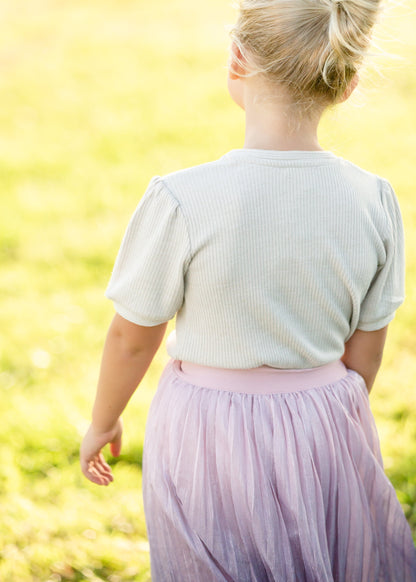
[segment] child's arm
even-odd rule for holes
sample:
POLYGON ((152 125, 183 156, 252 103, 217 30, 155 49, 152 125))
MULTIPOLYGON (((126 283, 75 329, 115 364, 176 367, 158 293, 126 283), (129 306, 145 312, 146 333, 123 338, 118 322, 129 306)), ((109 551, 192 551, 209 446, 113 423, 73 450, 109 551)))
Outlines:
POLYGON ((379 330, 367 332, 357 329, 345 345, 345 351, 342 360, 346 367, 357 372, 364 378, 368 392, 370 392, 381 363, 387 332, 387 326, 379 330))
POLYGON ((101 450, 107 443, 111 443, 111 451, 114 456, 120 454, 122 426, 120 416, 148 368, 163 338, 166 329, 167 323, 152 327, 144 327, 130 322, 116 314, 110 326, 104 348, 95 402, 93 409, 91 425, 83 440, 81 447, 81 465, 84 475, 95 484, 108 485, 113 479, 110 468, 104 460, 101 450))

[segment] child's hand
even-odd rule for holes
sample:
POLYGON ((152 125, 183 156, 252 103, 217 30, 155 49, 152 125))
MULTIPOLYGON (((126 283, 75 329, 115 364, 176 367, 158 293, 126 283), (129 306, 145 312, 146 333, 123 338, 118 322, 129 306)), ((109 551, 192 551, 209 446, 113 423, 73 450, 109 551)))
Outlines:
POLYGON ((85 477, 94 483, 100 485, 107 485, 113 481, 113 477, 112 472, 109 466, 105 461, 101 450, 106 444, 110 443, 110 451, 113 456, 119 456, 121 449, 121 440, 123 427, 121 419, 119 418, 113 428, 113 429, 105 433, 97 433, 91 424, 81 444, 80 459, 82 471, 85 477))

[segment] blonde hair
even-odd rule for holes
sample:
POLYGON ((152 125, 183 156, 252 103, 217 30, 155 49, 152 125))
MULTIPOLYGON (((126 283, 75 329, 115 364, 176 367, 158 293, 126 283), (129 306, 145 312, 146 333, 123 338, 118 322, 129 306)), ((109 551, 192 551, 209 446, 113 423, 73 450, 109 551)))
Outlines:
POLYGON ((380 0, 238 0, 239 13, 237 22, 231 30, 231 37, 241 52, 244 61, 239 64, 249 68, 248 75, 261 74, 270 81, 278 83, 287 90, 294 102, 308 109, 317 104, 327 105, 336 102, 344 93, 360 66, 370 44, 370 35, 379 13, 380 0))

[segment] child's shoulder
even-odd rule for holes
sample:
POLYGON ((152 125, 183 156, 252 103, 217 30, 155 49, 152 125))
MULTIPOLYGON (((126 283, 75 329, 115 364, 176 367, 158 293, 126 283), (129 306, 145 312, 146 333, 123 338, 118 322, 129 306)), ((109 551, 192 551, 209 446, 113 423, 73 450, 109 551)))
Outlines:
POLYGON ((175 195, 186 196, 187 192, 193 192, 195 195, 195 187, 199 190, 209 188, 213 182, 218 182, 226 171, 227 164, 224 160, 224 156, 220 158, 178 170, 160 177, 161 181, 165 186, 169 190, 175 195))
POLYGON ((340 158, 340 167, 344 181, 347 186, 346 190, 349 194, 349 199, 358 207, 363 211, 369 213, 374 219, 377 217, 384 223, 392 219, 400 222, 400 205, 396 194, 389 180, 373 172, 367 170, 350 161, 340 158))
MULTIPOLYGON (((232 151, 214 160, 175 171, 158 177, 159 184, 180 204, 186 204, 187 202, 204 204, 218 196, 222 197, 227 185, 241 185, 241 181, 265 179, 263 172, 259 172, 257 167, 258 159, 240 156, 234 156, 232 151)), ((321 152, 325 155, 323 164, 319 157, 315 160, 317 165, 311 164, 308 157, 307 165, 302 169, 317 175, 316 169, 323 166, 326 170, 321 174, 322 180, 322 186, 330 184, 335 185, 343 193, 349 192, 354 198, 358 197, 363 203, 365 199, 370 204, 378 204, 384 196, 395 196, 388 180, 348 160, 330 152, 321 152), (328 181, 329 175, 333 178, 328 181)), ((274 168, 278 172, 282 169, 281 160, 276 165, 268 159, 267 164, 269 169, 274 168)), ((301 166, 298 159, 296 163, 289 163, 293 172, 298 172, 301 166)), ((284 169, 288 171, 288 164, 284 169)), ((302 161, 302 155, 298 158, 302 161)), ((259 163, 263 164, 264 160, 259 163)))
POLYGON ((346 177, 351 176, 351 178, 358 178, 367 182, 371 182, 375 184, 380 184, 384 182, 389 183, 386 179, 375 173, 366 169, 359 165, 351 161, 341 157, 337 157, 339 164, 340 168, 344 173, 346 177))
POLYGON ((334 178, 344 185, 341 189, 345 192, 349 192, 354 199, 370 206, 385 206, 387 199, 396 200, 396 195, 388 179, 374 172, 370 171, 351 161, 341 157, 336 156, 337 162, 335 170, 338 175, 334 178))

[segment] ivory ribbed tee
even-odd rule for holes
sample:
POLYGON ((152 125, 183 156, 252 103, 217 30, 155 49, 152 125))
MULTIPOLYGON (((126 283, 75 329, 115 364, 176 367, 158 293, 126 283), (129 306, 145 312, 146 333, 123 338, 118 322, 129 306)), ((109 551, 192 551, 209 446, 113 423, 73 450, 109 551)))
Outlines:
POLYGON ((127 228, 106 294, 113 301, 118 314, 130 321, 145 326, 155 326, 176 316, 176 338, 169 342, 168 351, 173 358, 213 367, 245 369, 265 365, 280 368, 312 368, 335 361, 343 355, 345 342, 357 328, 366 331, 377 330, 388 324, 404 298, 404 250, 402 221, 396 197, 388 182, 327 151, 279 151, 242 149, 231 151, 218 160, 152 179, 127 228))

